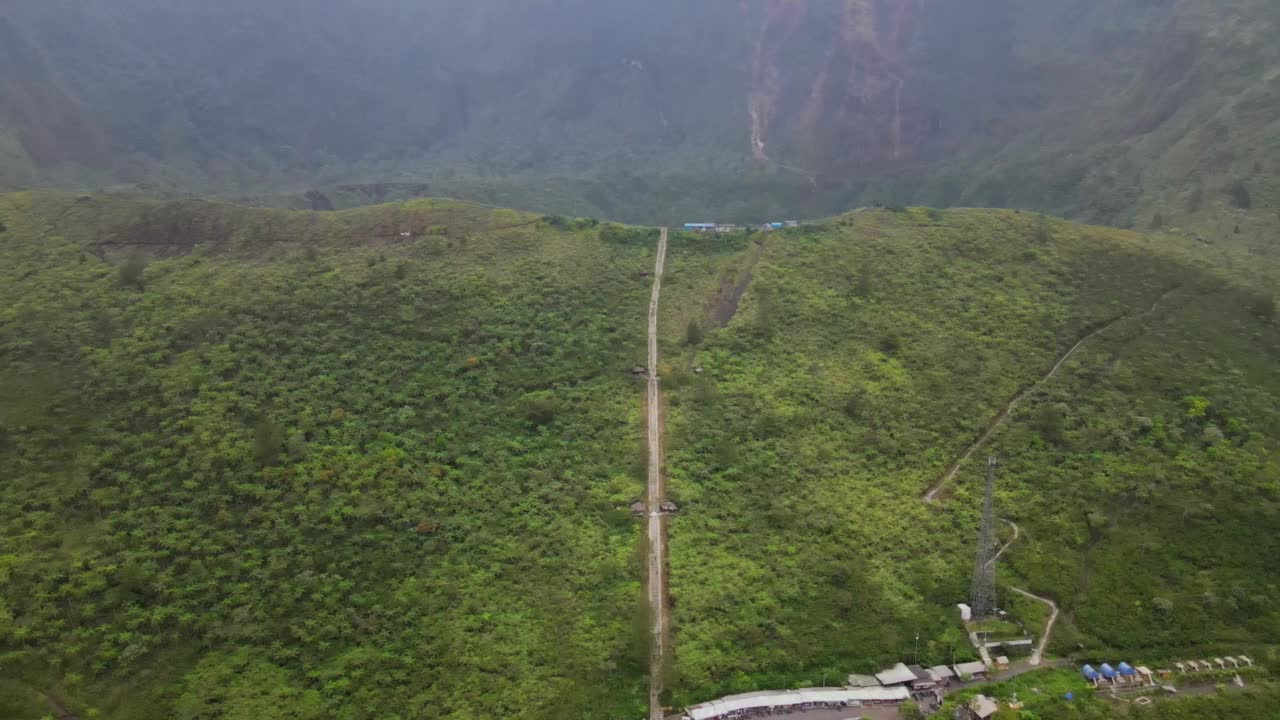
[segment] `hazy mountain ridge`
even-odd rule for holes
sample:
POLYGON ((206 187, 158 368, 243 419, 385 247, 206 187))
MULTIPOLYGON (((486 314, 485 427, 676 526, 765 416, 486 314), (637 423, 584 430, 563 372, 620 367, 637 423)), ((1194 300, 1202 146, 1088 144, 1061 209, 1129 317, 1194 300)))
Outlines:
POLYGON ((695 205, 718 217, 785 193, 793 215, 818 216, 871 200, 949 205, 1022 206, 1115 224, 1147 226, 1156 213, 1204 231, 1222 231, 1224 209, 1188 200, 1197 188, 1212 201, 1237 181, 1248 182, 1256 208, 1274 207, 1277 190, 1268 178, 1276 166, 1280 55, 1272 42, 1278 9, 1260 0, 1174 0, 957 4, 914 0, 757 0, 735 4, 659 2, 432 2, 218 3, 124 0, 88 5, 63 1, 19 3, 0 11, 6 62, 0 74, 0 184, 90 187, 123 182, 182 191, 270 193, 327 185, 407 180, 472 192, 478 183, 508 194, 507 204, 649 221, 674 208, 657 205, 647 187, 672 174, 716 187, 695 205), (580 181, 609 183, 595 199, 580 181))

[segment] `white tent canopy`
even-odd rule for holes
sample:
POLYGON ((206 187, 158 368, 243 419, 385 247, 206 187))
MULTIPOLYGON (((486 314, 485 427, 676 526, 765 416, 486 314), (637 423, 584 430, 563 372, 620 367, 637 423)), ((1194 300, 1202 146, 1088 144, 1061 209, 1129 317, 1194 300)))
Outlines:
POLYGON ((693 720, 709 720, 723 716, 735 711, 762 708, 791 706, 809 703, 830 703, 901 702, 910 698, 910 692, 904 687, 877 687, 873 688, 814 688, 785 691, 766 691, 731 696, 690 707, 687 714, 693 720))
POLYGON ((898 663, 892 668, 876 674, 877 679, 884 685, 888 686, 912 682, 918 679, 915 674, 903 663, 898 663))

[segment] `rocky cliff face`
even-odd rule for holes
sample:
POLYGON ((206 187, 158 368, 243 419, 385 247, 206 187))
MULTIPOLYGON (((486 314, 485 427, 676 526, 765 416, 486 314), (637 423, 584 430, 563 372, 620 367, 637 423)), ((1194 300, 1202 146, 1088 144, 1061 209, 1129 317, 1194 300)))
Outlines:
POLYGON ((884 163, 897 160, 913 148, 912 138, 919 130, 902 60, 902 47, 914 32, 920 0, 845 0, 841 3, 812 3, 807 0, 772 0, 767 5, 753 49, 751 90, 748 99, 752 154, 759 160, 770 161, 769 149, 775 140, 794 149, 799 164, 816 169, 835 161, 884 163))

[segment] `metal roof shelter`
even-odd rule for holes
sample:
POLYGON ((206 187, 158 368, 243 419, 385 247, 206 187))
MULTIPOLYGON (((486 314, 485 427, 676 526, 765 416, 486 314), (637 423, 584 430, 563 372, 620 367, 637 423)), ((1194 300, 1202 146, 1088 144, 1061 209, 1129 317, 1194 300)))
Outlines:
POLYGON ((910 683, 918 679, 915 673, 903 663, 898 663, 891 669, 876 673, 876 677, 882 685, 889 686, 910 683))
POLYGON ((908 668, 912 673, 916 679, 910 683, 913 689, 926 689, 933 688, 936 682, 932 677, 928 675, 925 669, 919 665, 909 665, 908 668))
POLYGON ((970 711, 977 717, 981 719, 987 718, 995 714, 999 709, 997 703, 992 699, 984 695, 978 695, 973 697, 970 703, 970 711))
POLYGON ((852 688, 875 687, 879 687, 881 683, 873 676, 869 675, 849 674, 847 678, 846 685, 852 688))
POLYGON ((945 665, 940 665, 935 667, 927 668, 925 671, 928 676, 936 682, 942 682, 955 676, 954 672, 945 665))
POLYGON ((955 674, 960 677, 981 675, 987 673, 987 668, 985 664, 979 661, 961 663, 954 665, 955 674))
POLYGON ((815 688, 786 691, 762 691, 731 696, 693 706, 686 710, 690 720, 712 720, 737 711, 771 708, 782 708, 814 703, 840 704, 865 703, 888 703, 905 701, 910 698, 910 692, 905 687, 848 688, 815 688))
POLYGON ((1253 666, 1253 661, 1249 657, 1242 655, 1237 655, 1237 659, 1242 662, 1249 666, 1253 666))

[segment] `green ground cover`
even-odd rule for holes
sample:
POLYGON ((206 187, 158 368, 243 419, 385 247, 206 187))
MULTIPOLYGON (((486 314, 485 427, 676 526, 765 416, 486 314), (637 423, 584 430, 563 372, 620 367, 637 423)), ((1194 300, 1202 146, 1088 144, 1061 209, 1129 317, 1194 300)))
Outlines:
POLYGON ((642 345, 649 283, 636 272, 652 263, 653 245, 610 242, 589 222, 554 229, 537 217, 428 201, 335 214, 252 211, 192 202, 169 204, 17 194, 0 200, 0 490, 0 641, 5 717, 37 718, 51 711, 30 694, 38 689, 85 716, 120 718, 626 718, 643 711, 646 655, 637 531, 625 505, 641 494, 640 389, 626 371, 642 345), (168 244, 100 245, 131 240, 168 244))
POLYGON ((950 661, 958 640, 954 604, 967 598, 982 478, 981 462, 970 462, 934 507, 919 496, 1008 399, 1046 372, 1058 356, 1093 329, 1128 316, 1085 345, 1055 378, 1027 397, 989 449, 1002 458, 997 508, 1023 527, 1023 538, 1002 560, 1001 583, 1051 595, 1064 607, 1053 648, 1134 650, 1211 645, 1244 649, 1280 641, 1275 447, 1280 390, 1279 339, 1271 296, 1241 287, 1144 237, 1006 211, 857 212, 829 224, 771 235, 738 315, 724 331, 710 332, 690 358, 706 371, 672 391, 669 439, 670 490, 683 512, 670 529, 678 699, 820 679, 823 668, 864 671, 898 660, 950 661))
MULTIPOLYGON (((643 540, 625 506, 643 493, 642 388, 626 371, 641 363, 656 231, 430 200, 332 213, 255 210, 191 200, 162 203, 125 197, 22 194, 0 197, 0 714, 24 720, 67 709, 104 718, 623 718, 644 714, 647 622, 640 585, 643 540)), ((953 605, 967 597, 982 473, 973 461, 931 507, 919 496, 1013 395, 1030 386, 1080 337, 1108 325, 1019 406, 988 449, 1002 458, 997 507, 1024 531, 1000 563, 1001 598, 1016 619, 1038 633, 1045 609, 1008 591, 1009 584, 1053 597, 1063 608, 1052 650, 1139 658, 1248 653, 1264 661, 1280 638, 1277 464, 1280 335, 1273 297, 1190 259, 1185 245, 1009 211, 858 211, 816 227, 723 237, 672 233, 660 323, 671 495, 682 511, 669 528, 675 651, 672 704, 757 688, 825 684, 904 659, 928 664, 972 658, 953 605)))

